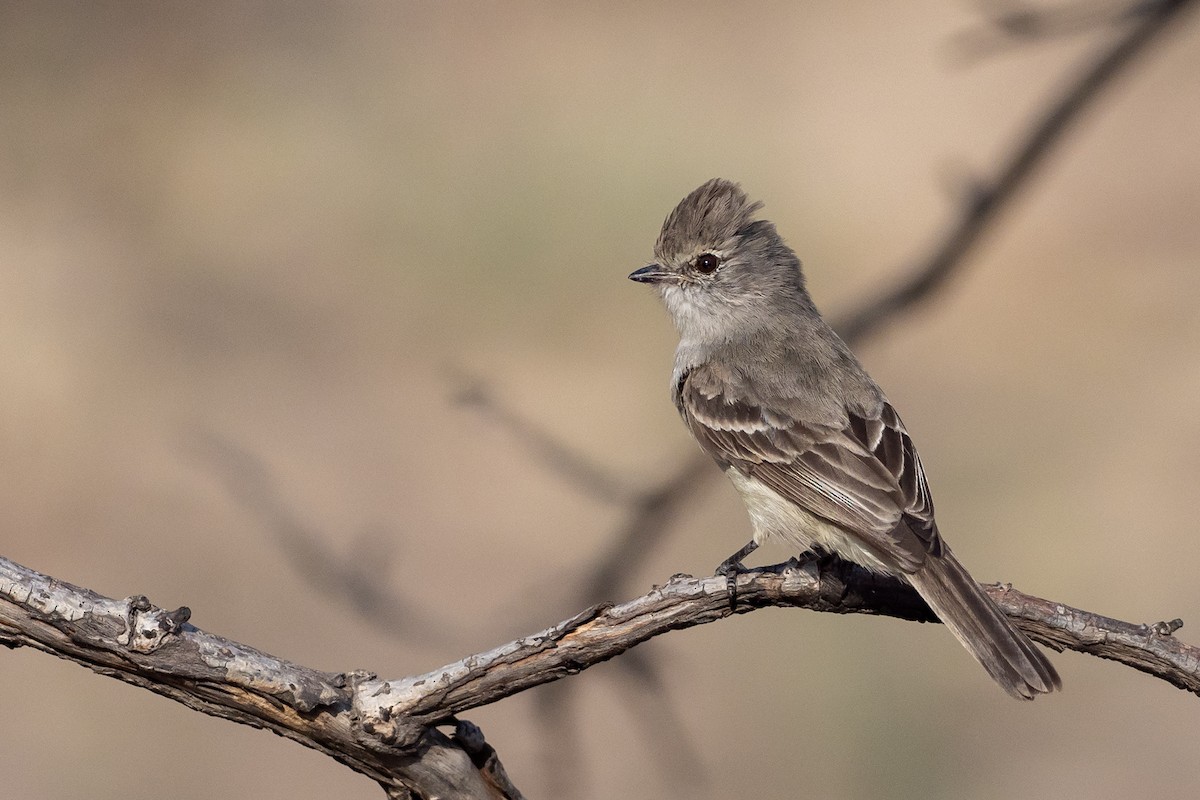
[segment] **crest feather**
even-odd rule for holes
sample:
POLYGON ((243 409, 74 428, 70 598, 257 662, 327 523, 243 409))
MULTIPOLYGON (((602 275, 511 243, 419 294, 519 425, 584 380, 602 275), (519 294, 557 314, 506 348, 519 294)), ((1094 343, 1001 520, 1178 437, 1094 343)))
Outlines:
POLYGON ((763 204, 751 200, 737 183, 714 177, 687 195, 666 218, 655 247, 655 257, 661 261, 670 261, 673 256, 688 255, 698 248, 719 248, 752 222, 755 213, 763 204))

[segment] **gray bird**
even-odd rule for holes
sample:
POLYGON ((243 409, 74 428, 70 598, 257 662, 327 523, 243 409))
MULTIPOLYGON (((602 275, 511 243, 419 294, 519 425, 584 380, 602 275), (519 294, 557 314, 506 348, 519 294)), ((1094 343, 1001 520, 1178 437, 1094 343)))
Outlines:
POLYGON ((753 524, 753 540, 724 563, 718 572, 742 569, 740 561, 766 539, 778 539, 802 552, 815 548, 909 583, 992 678, 1014 697, 1026 699, 1061 688, 1059 676, 1043 654, 1013 625, 962 566, 940 536, 922 464, 897 412, 838 335, 824 322, 808 294, 798 258, 768 221, 753 219, 761 204, 752 202, 737 184, 716 178, 693 190, 666 218, 654 250, 657 262, 631 273, 630 279, 657 286, 680 334, 672 381, 672 400, 695 439, 730 478, 745 503, 753 524))

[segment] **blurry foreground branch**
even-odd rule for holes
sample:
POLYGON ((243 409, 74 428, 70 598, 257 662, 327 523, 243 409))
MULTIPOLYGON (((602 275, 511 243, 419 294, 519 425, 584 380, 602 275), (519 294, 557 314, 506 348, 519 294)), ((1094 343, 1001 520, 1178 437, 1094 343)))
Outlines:
MULTIPOLYGON (((0 643, 11 648, 30 646, 162 695, 203 713, 273 732, 324 753, 379 783, 389 798, 521 798, 477 726, 458 720, 456 715, 579 672, 663 633, 719 620, 731 614, 724 577, 679 576, 628 602, 595 606, 548 629, 418 676, 385 681, 365 672, 329 673, 299 666, 190 626, 188 608, 166 612, 139 595, 118 601, 48 577, 0 558, 0 643)), ((1200 695, 1200 650, 1174 639, 1180 620, 1143 625, 1124 622, 996 586, 987 589, 1009 617, 1033 639, 1053 648, 1075 650, 1122 663, 1200 695)), ((798 607, 822 612, 875 614, 920 621, 937 621, 913 589, 895 579, 873 575, 849 563, 829 558, 754 570, 738 575, 739 614, 770 606, 798 607)))

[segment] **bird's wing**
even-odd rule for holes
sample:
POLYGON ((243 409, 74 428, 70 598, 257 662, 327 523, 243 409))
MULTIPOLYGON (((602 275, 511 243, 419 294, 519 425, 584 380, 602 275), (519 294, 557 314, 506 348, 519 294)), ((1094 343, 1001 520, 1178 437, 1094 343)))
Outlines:
POLYGON ((716 460, 758 480, 789 501, 846 531, 883 562, 907 573, 917 570, 929 555, 940 556, 943 548, 933 517, 933 508, 923 468, 914 446, 894 408, 885 401, 876 415, 862 416, 848 411, 845 426, 813 424, 802 419, 784 403, 772 403, 753 398, 748 391, 737 397, 727 384, 685 374, 675 389, 678 408, 699 444, 716 460))

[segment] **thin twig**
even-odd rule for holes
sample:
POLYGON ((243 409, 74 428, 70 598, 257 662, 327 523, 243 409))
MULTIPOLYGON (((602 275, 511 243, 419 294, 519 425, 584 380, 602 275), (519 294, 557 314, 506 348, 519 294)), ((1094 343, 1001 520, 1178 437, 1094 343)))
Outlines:
POLYGON ((1002 51, 1081 34, 1119 22, 1131 20, 1147 12, 1156 13, 1158 1, 1130 3, 1126 0, 1080 0, 1051 7, 1034 7, 1012 0, 991 0, 983 4, 983 13, 987 18, 984 25, 962 32, 951 41, 951 50, 954 60, 960 63, 975 62, 1002 51))
POLYGON ((930 254, 894 288, 845 315, 834 327, 849 342, 857 342, 876 332, 897 315, 931 299, 961 267, 982 236, 996 221, 1001 211, 1010 204, 1038 166, 1044 162, 1085 109, 1100 97, 1102 90, 1113 84, 1116 77, 1126 70, 1179 18, 1182 11, 1193 5, 1193 0, 1161 0, 1145 6, 1145 11, 1122 37, 1083 72, 1031 127, 1008 158, 1004 160, 994 179, 977 185, 950 229, 934 246, 930 254))
POLYGON ((462 385, 455 395, 457 402, 476 411, 512 434, 517 442, 531 451, 534 457, 545 465, 551 473, 576 490, 601 502, 619 505, 633 505, 643 502, 643 493, 597 465, 593 459, 546 432, 543 428, 528 419, 498 400, 481 379, 456 371, 456 378, 462 385))
POLYGON ((361 618, 394 637, 430 645, 448 645, 446 633, 454 628, 439 621, 427 610, 419 609, 392 584, 385 570, 395 554, 391 548, 403 538, 396 534, 364 533, 347 553, 339 553, 329 544, 333 538, 313 528, 290 509, 281 497, 267 468, 256 456, 221 436, 201 431, 192 438, 191 449, 195 456, 225 482, 230 494, 259 520, 274 537, 278 547, 298 574, 313 588, 349 603, 361 618))

